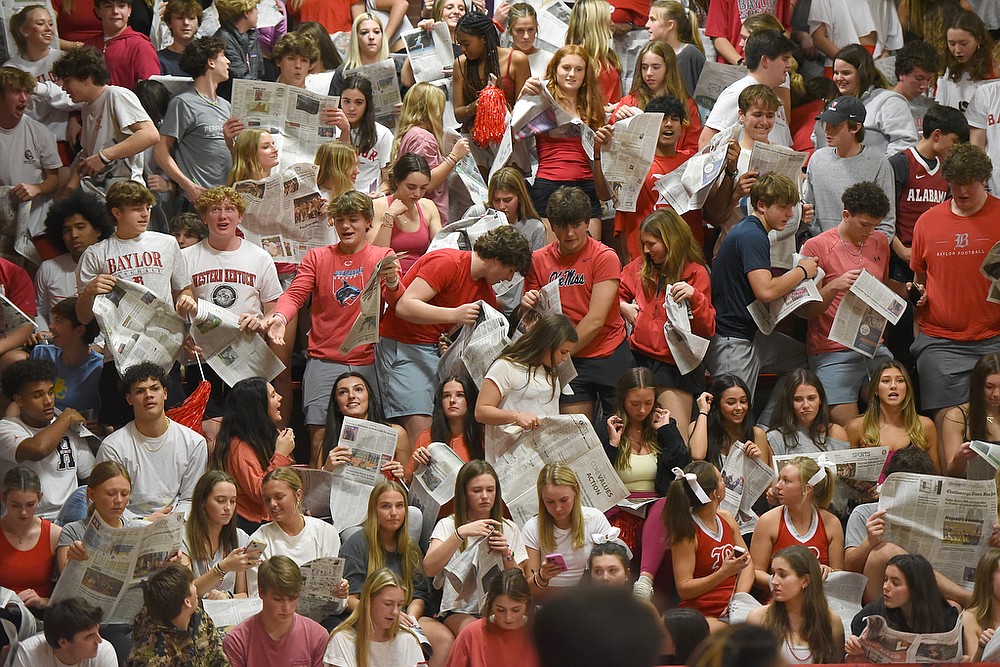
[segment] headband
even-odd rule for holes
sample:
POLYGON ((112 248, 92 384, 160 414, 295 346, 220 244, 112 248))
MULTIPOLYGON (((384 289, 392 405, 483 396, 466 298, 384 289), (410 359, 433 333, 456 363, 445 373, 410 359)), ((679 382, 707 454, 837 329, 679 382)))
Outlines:
POLYGON ((705 504, 711 502, 708 496, 698 481, 697 476, 693 473, 685 473, 680 467, 675 467, 671 470, 675 476, 675 480, 685 480, 688 486, 699 501, 705 504))
POLYGON ((620 538, 621 530, 617 527, 613 527, 605 533, 593 533, 591 536, 592 541, 595 546, 600 544, 609 543, 614 543, 618 544, 624 548, 630 561, 633 557, 632 551, 624 541, 620 538))
POLYGON ((815 486, 829 475, 835 477, 836 477, 836 465, 828 459, 825 453, 821 453, 817 460, 819 468, 818 470, 807 482, 809 486, 815 486))

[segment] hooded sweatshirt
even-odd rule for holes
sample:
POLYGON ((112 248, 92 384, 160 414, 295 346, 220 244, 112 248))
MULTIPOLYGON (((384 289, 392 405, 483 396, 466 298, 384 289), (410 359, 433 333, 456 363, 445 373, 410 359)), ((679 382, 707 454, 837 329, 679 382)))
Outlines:
POLYGON ((137 32, 130 27, 126 27, 120 34, 107 40, 100 38, 93 45, 102 50, 109 72, 111 85, 132 89, 138 81, 147 79, 152 76, 161 74, 160 63, 155 49, 146 35, 137 32))

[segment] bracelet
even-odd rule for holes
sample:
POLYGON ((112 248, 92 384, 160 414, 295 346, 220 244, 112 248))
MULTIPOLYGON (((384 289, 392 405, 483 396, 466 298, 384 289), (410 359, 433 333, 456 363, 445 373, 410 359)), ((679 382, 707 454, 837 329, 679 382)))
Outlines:
POLYGON ((708 417, 709 413, 707 412, 705 412, 699 411, 699 416, 704 416, 708 417))
POLYGON ((221 578, 225 578, 226 574, 224 570, 223 570, 221 566, 221 562, 215 564, 212 569, 212 572, 221 579, 221 578))
POLYGON ((512 548, 508 548, 507 552, 504 556, 504 560, 513 560, 513 552, 512 548))
POLYGON ((275 312, 271 315, 274 317, 277 317, 281 319, 286 326, 287 326, 288 322, 288 320, 286 316, 279 312, 275 312))
POLYGON ((798 264, 797 268, 801 269, 804 275, 806 280, 808 280, 809 276, 807 271, 803 266, 799 265, 798 264))
POLYGON ((97 155, 104 165, 109 165, 112 161, 106 157, 103 153, 103 149, 102 149, 98 151, 97 155))
POLYGON ((457 526, 455 531, 455 535, 459 538, 460 542, 464 542, 466 540, 461 535, 457 526))
POLYGON ((549 582, 545 580, 544 581, 544 577, 539 577, 536 571, 533 575, 533 581, 538 588, 543 589, 549 587, 549 582), (544 586, 539 582, 539 579, 546 582, 544 586))
POLYGON ((444 161, 449 163, 451 164, 453 168, 457 166, 457 160, 450 154, 444 158, 444 161))

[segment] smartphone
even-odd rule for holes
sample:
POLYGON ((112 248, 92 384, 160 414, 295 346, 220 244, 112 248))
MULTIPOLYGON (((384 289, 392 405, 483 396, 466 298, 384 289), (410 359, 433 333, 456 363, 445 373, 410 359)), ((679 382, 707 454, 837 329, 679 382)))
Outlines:
POLYGON ((256 552, 259 556, 266 548, 267 544, 263 541, 254 539, 250 541, 244 549, 244 553, 252 553, 256 552))
POLYGON ((911 284, 911 286, 908 291, 908 300, 915 306, 921 297, 922 294, 915 284, 911 284))
POLYGON ((744 556, 747 552, 745 548, 738 546, 733 546, 735 558, 740 558, 744 556))
POLYGON ((560 572, 564 572, 568 570, 568 567, 562 554, 558 553, 553 553, 545 556, 545 560, 552 562, 559 566, 560 572))

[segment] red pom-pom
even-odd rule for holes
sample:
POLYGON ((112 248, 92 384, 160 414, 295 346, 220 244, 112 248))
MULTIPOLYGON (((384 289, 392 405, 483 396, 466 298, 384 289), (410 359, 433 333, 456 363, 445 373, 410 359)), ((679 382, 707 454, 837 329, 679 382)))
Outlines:
POLYGON ((494 84, 488 84, 479 94, 475 120, 471 135, 474 142, 481 147, 485 147, 490 144, 499 144, 506 129, 507 102, 503 91, 494 84))

